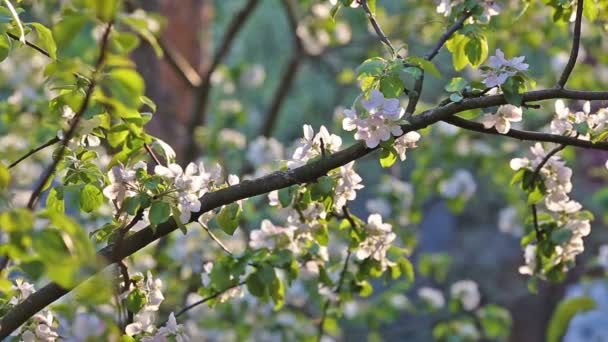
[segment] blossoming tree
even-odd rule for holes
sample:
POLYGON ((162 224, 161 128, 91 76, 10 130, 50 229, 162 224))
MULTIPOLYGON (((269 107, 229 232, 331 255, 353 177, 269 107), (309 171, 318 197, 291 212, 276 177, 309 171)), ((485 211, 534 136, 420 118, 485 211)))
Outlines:
MULTIPOLYGON (((500 212, 499 230, 521 237, 521 266, 511 271, 527 276, 529 290, 536 293, 540 283, 562 282, 575 264, 591 231, 593 214, 574 198, 570 150, 608 150, 608 93, 605 80, 569 82, 583 51, 582 72, 591 75, 608 61, 596 45, 607 46, 601 34, 608 20, 608 0, 514 1, 468 0, 411 1, 404 10, 393 2, 369 0, 278 0, 293 39, 293 55, 278 85, 265 119, 214 115, 221 112, 243 112, 236 103, 213 108, 215 87, 234 95, 231 78, 240 78, 245 88, 264 88, 264 69, 231 70, 226 58, 235 40, 262 0, 242 1, 208 66, 200 73, 161 36, 162 16, 143 10, 137 1, 119 0, 24 1, 4 0, 0 6, 0 64, 7 81, 0 94, 1 157, 0 172, 0 338, 18 341, 95 340, 151 341, 222 340, 332 340, 346 337, 341 327, 361 323, 373 339, 382 336, 381 325, 401 315, 438 315, 427 334, 437 340, 506 340, 513 321, 507 309, 482 299, 482 288, 470 278, 447 282, 449 260, 442 254, 414 255, 425 202, 436 196, 460 213, 480 185, 467 166, 448 154, 479 158, 485 177, 511 205, 500 212), (321 125, 304 123, 300 139, 292 147, 272 137, 281 109, 304 59, 336 71, 335 85, 358 92, 336 111, 335 123, 326 114, 321 125), (133 52, 139 45, 151 47, 193 92, 192 114, 184 128, 185 147, 174 148, 145 129, 163 100, 146 97, 146 83, 133 52), (534 31, 532 20, 552 31, 546 42, 565 58, 552 71, 526 57, 550 48, 538 40, 521 49, 507 44, 522 30, 534 31), (351 42, 359 32, 371 46, 351 69, 330 56, 351 42), (385 29, 401 25, 427 25, 438 26, 410 47, 402 41, 411 39, 385 29), (521 141, 506 150, 486 142, 493 136, 521 141), (479 144, 460 153, 453 137, 458 134, 479 144), (367 201, 365 211, 359 203, 363 187, 378 196, 367 201), (384 168, 386 175, 363 171, 369 168, 384 168), (399 163, 413 165, 413 170, 403 173, 399 163), (256 131, 248 143, 243 132, 256 131), (552 113, 545 124, 538 115, 552 113), (415 275, 427 280, 414 284, 415 275), (399 178, 408 173, 410 183, 399 178)), ((557 313, 548 335, 558 341, 564 334, 571 315, 557 313)), ((570 312, 587 310, 594 305, 586 300, 568 301, 570 312)))

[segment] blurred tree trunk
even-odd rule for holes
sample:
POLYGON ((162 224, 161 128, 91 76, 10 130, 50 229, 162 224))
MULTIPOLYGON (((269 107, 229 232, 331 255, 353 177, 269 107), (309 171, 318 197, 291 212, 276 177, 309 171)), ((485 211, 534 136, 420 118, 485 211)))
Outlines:
MULTIPOLYGON (((159 60, 152 49, 147 44, 143 44, 135 51, 134 56, 138 69, 142 74, 146 82, 148 96, 155 101, 158 107, 157 113, 147 127, 150 133, 164 140, 172 146, 181 155, 185 142, 185 125, 188 123, 194 95, 192 88, 182 80, 165 60, 159 60)), ((195 69, 203 71, 207 67, 211 54, 211 26, 213 10, 213 0, 146 0, 140 2, 145 10, 160 13, 165 17, 166 21, 162 34, 163 39, 167 47, 182 55, 195 69)))

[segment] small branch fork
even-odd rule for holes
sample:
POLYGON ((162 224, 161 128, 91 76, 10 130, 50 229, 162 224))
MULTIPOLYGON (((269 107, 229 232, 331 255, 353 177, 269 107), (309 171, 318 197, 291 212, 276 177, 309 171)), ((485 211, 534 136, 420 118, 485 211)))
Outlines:
POLYGON ((396 55, 396 51, 394 47, 378 23, 368 4, 368 0, 358 0, 365 12, 374 30, 378 36, 382 43, 384 43, 391 53, 392 57, 396 55))

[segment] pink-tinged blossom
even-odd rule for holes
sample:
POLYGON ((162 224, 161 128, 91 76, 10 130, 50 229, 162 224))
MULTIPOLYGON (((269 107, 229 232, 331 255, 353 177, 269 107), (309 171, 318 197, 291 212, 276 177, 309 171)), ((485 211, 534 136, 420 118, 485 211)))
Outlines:
POLYGON ((296 168, 305 164, 311 159, 321 155, 324 153, 333 153, 338 151, 342 144, 342 140, 339 136, 329 133, 325 126, 321 126, 319 132, 315 135, 312 126, 308 125, 304 125, 303 128, 304 137, 300 141, 293 154, 291 160, 286 164, 290 168, 296 168))
POLYGON ((417 143, 421 137, 419 133, 413 131, 407 133, 396 139, 393 146, 399 155, 400 160, 403 161, 406 159, 406 152, 408 148, 412 149, 417 147, 417 143))
POLYGON ((494 127, 498 132, 502 134, 506 134, 510 130, 511 126, 511 122, 520 122, 522 119, 523 110, 519 107, 508 104, 500 106, 495 114, 486 114, 481 118, 481 122, 487 130, 488 129, 494 127))
POLYGON ((344 111, 345 117, 342 123, 343 129, 350 131, 356 130, 355 139, 365 141, 367 147, 374 148, 378 146, 381 141, 387 141, 393 136, 401 136, 403 132, 400 126, 400 121, 406 110, 400 105, 399 98, 388 99, 378 90, 375 89, 371 91, 369 99, 361 99, 361 107, 365 110, 360 113, 358 113, 355 107, 344 111))
POLYGON ((526 62, 524 64, 525 56, 521 56, 510 59, 506 59, 504 53, 498 48, 495 55, 490 57, 489 58, 488 62, 490 69, 483 74, 484 78, 483 83, 489 88, 500 86, 505 83, 508 78, 515 75, 520 72, 528 70, 529 66, 526 62))

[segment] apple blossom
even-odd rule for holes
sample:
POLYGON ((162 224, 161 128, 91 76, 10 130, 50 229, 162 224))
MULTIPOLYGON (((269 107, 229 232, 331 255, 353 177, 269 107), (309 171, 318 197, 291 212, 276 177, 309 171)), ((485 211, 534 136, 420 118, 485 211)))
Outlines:
POLYGON ((518 122, 522 120, 522 109, 518 107, 509 104, 500 106, 495 114, 486 114, 482 117, 481 121, 485 128, 487 129, 495 127, 498 132, 502 134, 506 134, 510 130, 511 122, 518 122))

